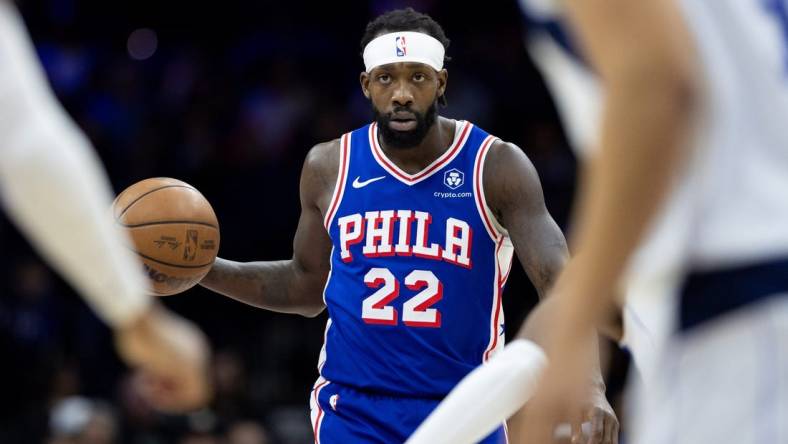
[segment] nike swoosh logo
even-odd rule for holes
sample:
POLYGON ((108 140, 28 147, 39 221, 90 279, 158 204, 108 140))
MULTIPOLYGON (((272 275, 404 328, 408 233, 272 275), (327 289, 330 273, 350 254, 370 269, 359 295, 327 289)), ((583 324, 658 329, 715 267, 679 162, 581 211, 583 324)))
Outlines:
POLYGON ((352 184, 352 187, 356 189, 362 188, 376 181, 378 181, 386 178, 386 176, 382 176, 369 179, 364 181, 360 181, 360 176, 359 176, 357 177, 356 177, 352 184))

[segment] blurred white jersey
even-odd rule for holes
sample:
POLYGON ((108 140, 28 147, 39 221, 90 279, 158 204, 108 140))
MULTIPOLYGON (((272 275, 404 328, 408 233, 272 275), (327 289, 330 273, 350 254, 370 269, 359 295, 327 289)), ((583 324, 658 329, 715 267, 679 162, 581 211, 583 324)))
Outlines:
MULTIPOLYGON (((628 276, 627 293, 664 295, 665 291, 673 293, 685 271, 742 264, 788 255, 788 133, 785 129, 788 116, 788 0, 680 0, 679 4, 695 42, 706 86, 704 109, 689 160, 663 210, 633 261, 628 276)), ((545 74, 573 142, 593 140, 584 129, 591 121, 597 128, 599 87, 590 77, 593 72, 554 38, 547 44, 544 37, 554 35, 550 23, 560 24, 560 11, 553 0, 520 0, 521 6, 541 31, 529 46, 536 62, 545 74), (587 110, 587 114, 577 113, 578 109, 587 110), (576 139, 571 134, 585 135, 576 139)))
MULTIPOLYGON (((667 269, 704 268, 748 262, 788 254, 788 133, 785 129, 788 112, 788 2, 780 0, 681 0, 680 4, 695 41, 707 89, 704 120, 699 126, 693 157, 669 200, 660 220, 654 227, 632 269, 637 273, 667 269)), ((591 73, 582 62, 556 50, 559 46, 553 43, 536 61, 546 74, 550 87, 565 105, 558 104, 570 134, 586 134, 587 121, 598 122, 599 105, 594 103, 599 95, 598 85, 588 77, 591 73), (576 116, 571 109, 589 110, 589 116, 576 116), (570 99, 575 90, 580 97, 570 99)), ((542 23, 561 20, 553 0, 519 0, 524 9, 542 23)))
POLYGON ((525 42, 528 52, 542 76, 552 96, 572 148, 579 157, 586 158, 596 142, 601 112, 601 89, 593 72, 585 63, 574 46, 560 8, 551 0, 519 0, 527 22, 528 34, 525 42))
POLYGON ((788 322, 788 295, 784 293, 785 266, 788 256, 788 136, 784 123, 788 113, 788 0, 684 0, 680 2, 693 35, 706 82, 706 101, 691 160, 658 222, 633 265, 631 282, 644 288, 653 283, 656 288, 674 278, 665 288, 681 294, 679 323, 683 333, 672 338, 662 350, 653 380, 644 389, 635 430, 640 443, 656 444, 668 440, 677 443, 734 442, 740 443, 787 442, 788 428, 784 415, 788 409, 788 358, 785 354, 788 322), (716 309, 737 298, 742 305, 730 305, 725 313, 716 309))
MULTIPOLYGON (((788 254, 788 134, 785 130, 785 121, 788 111, 788 3, 783 0, 685 0, 681 2, 690 30, 694 34, 707 89, 705 108, 697 136, 692 160, 670 199, 667 207, 635 264, 635 271, 652 268, 660 262, 660 253, 666 254, 662 260, 679 264, 684 257, 688 268, 705 269, 748 263, 788 254)), ((671 267, 668 262, 658 268, 671 267)))

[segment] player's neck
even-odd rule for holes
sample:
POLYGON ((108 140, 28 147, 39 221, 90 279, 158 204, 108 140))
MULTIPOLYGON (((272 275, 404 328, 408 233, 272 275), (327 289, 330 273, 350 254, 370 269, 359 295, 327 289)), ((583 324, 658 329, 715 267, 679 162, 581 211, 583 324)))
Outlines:
POLYGON ((385 141, 379 138, 379 142, 382 149, 388 158, 404 171, 411 174, 416 173, 424 169, 444 153, 449 147, 454 139, 455 133, 456 121, 439 116, 436 121, 428 131, 421 143, 412 147, 404 148, 389 148, 385 145, 385 141))

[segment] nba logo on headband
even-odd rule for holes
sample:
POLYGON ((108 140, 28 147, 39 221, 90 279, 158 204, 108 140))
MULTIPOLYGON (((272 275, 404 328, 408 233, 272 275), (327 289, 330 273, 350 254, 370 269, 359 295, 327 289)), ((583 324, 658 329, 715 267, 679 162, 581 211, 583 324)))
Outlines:
POLYGON ((373 68, 387 64, 404 62, 423 63, 438 71, 442 70, 444 59, 445 49, 442 43, 435 38, 427 34, 413 31, 402 31, 382 35, 375 38, 366 45, 363 52, 363 56, 366 72, 370 72, 373 68))
POLYGON ((404 36, 397 36, 395 41, 396 53, 397 57, 402 57, 406 55, 407 53, 406 41, 404 36))

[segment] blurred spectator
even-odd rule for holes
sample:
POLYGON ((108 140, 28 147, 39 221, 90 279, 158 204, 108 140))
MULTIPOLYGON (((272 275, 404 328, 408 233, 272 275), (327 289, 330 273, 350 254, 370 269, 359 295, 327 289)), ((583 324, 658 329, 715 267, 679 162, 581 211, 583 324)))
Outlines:
POLYGON ((260 423, 250 420, 242 420, 234 423, 229 426, 227 434, 227 444, 270 444, 266 431, 260 423))
POLYGON ((178 444, 222 444, 222 441, 220 437, 212 434, 204 433, 189 433, 179 438, 178 444))
POLYGON ((281 444, 306 444, 314 442, 313 431, 309 416, 309 410, 304 406, 295 406, 291 407, 281 407, 272 412, 268 419, 268 423, 271 427, 271 434, 277 438, 277 442, 281 444))
POLYGON ((244 362, 238 353, 227 350, 221 350, 216 353, 214 359, 214 381, 215 397, 214 404, 217 414, 222 418, 228 419, 237 418, 252 413, 253 408, 250 403, 249 388, 244 362))
POLYGON ((5 443, 41 442, 46 432, 47 403, 55 383, 55 376, 64 352, 62 312, 66 309, 58 296, 52 274, 40 263, 28 257, 19 257, 8 271, 8 277, 4 280, 8 286, 0 295, 0 351, 4 357, 0 371, 0 399, 14 401, 0 403, 0 442, 5 443))
POLYGON ((51 411, 50 424, 50 444, 112 444, 116 442, 117 432, 117 422, 115 414, 108 404, 81 397, 70 397, 57 402, 51 411))

